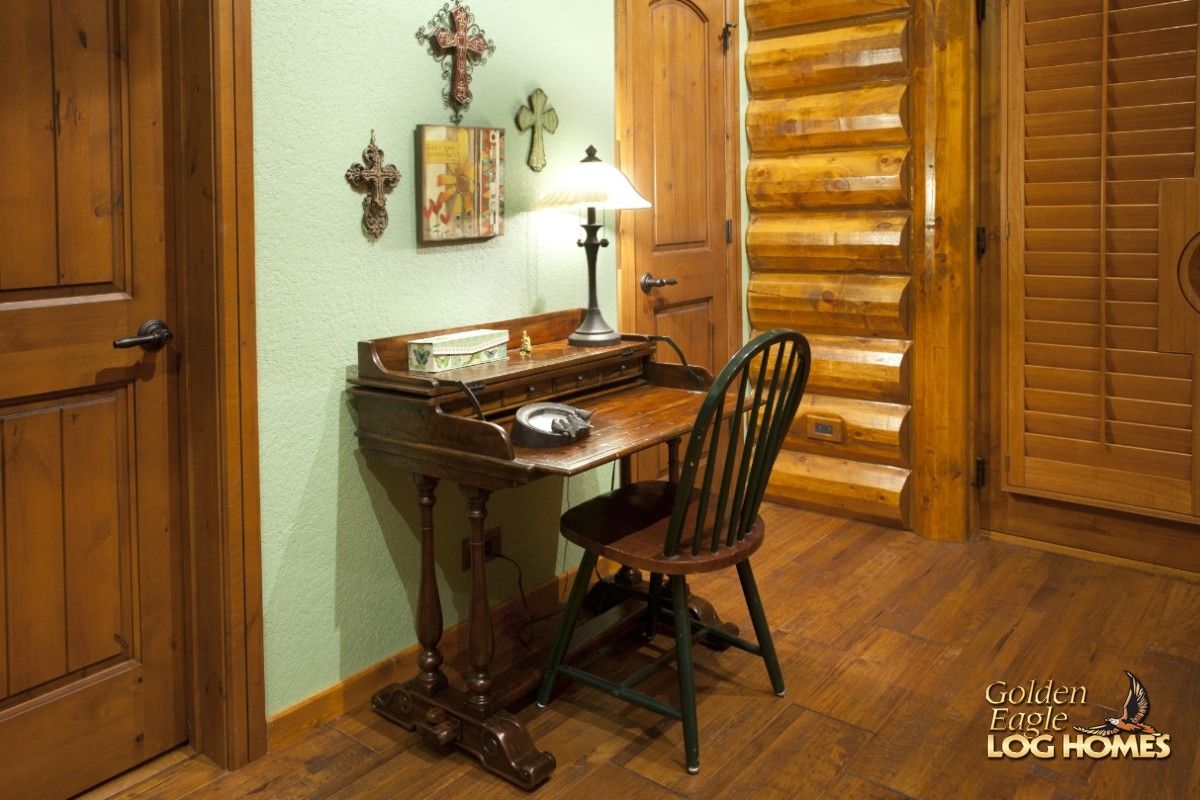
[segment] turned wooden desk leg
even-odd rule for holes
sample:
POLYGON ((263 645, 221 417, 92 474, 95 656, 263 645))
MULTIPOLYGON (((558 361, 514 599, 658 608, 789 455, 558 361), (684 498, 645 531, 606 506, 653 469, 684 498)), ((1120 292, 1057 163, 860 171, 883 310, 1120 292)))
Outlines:
POLYGON ((467 691, 466 704, 473 710, 482 715, 490 711, 494 699, 492 690, 494 681, 490 668, 494 647, 491 613, 488 600, 486 583, 484 526, 486 514, 486 504, 491 491, 475 487, 461 486, 467 505, 467 515, 470 525, 470 544, 472 583, 468 624, 468 660, 470 669, 466 679, 467 691))
POLYGON ((421 475, 415 477, 421 514, 421 551, 417 630, 418 639, 421 647, 417 660, 419 671, 417 682, 426 693, 433 694, 446 687, 447 679, 441 668, 443 657, 438 648, 443 632, 443 621, 435 567, 433 513, 436 500, 435 493, 439 480, 431 476, 421 475))

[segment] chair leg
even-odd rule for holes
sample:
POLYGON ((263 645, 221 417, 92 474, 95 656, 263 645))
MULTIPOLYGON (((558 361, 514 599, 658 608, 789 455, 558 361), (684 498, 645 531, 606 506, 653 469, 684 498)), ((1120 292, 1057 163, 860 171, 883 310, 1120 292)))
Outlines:
POLYGON ((663 578, 662 573, 651 573, 649 587, 649 597, 646 621, 645 635, 647 639, 653 639, 656 633, 663 578))
POLYGON ((681 715, 684 729, 684 742, 687 771, 692 774, 699 773, 699 749, 697 716, 696 712, 694 672, 692 658, 690 617, 687 607, 687 590, 683 576, 670 576, 673 598, 673 622, 675 630, 681 715))
POLYGON ((544 709, 548 704, 557 674, 575 628, 582 602, 598 559, 597 555, 589 551, 585 551, 570 593, 544 675, 542 685, 537 698, 537 705, 544 709))
POLYGON ((768 673, 775 694, 781 697, 785 696, 786 690, 770 631, 749 560, 745 560, 737 564, 737 569, 757 639, 768 673))

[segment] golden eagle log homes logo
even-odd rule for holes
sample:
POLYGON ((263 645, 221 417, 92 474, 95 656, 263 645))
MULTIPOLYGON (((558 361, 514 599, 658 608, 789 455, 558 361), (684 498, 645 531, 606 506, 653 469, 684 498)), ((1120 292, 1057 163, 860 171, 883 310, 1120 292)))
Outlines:
POLYGON ((1146 722, 1151 710, 1150 696, 1144 684, 1131 672, 1125 670, 1129 683, 1128 694, 1121 709, 1087 703, 1087 687, 1055 685, 1051 679, 1040 685, 1035 681, 1011 686, 1003 681, 995 681, 985 688, 985 699, 991 707, 987 752, 988 758, 1020 759, 1030 755, 1039 758, 1165 758, 1170 755, 1169 735, 1160 732, 1146 722), (1114 712, 1100 723, 1082 726, 1069 723, 1072 715, 1082 720, 1087 716, 1087 708, 1093 705, 1114 712))

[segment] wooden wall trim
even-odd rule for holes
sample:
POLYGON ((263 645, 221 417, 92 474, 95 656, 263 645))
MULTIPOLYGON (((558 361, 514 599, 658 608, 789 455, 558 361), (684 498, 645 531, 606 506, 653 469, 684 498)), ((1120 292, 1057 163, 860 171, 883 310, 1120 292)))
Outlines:
POLYGON ((912 438, 916 446, 913 452, 912 520, 914 529, 931 539, 964 541, 968 536, 972 468, 971 396, 976 367, 972 339, 975 257, 972 235, 976 224, 977 114, 977 29, 974 4, 965 0, 928 0, 916 4, 915 34, 919 61, 915 113, 923 142, 922 173, 913 180, 923 206, 923 234, 914 238, 914 288, 912 292, 914 345, 912 438))
POLYGON ((1153 575, 1160 575, 1193 583, 1200 583, 1200 572, 1116 555, 1092 549, 1087 549, 1042 539, 1033 538, 984 529, 979 529, 976 534, 981 538, 1036 550, 1055 553, 1091 562, 1109 565, 1153 575))
POLYGON ((233 0, 187 3, 175 0, 173 42, 176 153, 173 161, 176 247, 181 335, 181 434, 187 547, 187 637, 189 672, 189 737, 193 747, 224 768, 235 769, 266 752, 259 501, 254 256, 250 4, 233 0))
POLYGON ((744 210, 742 189, 743 183, 741 103, 742 69, 742 53, 739 33, 742 29, 741 0, 726 0, 726 22, 736 26, 730 39, 730 49, 726 59, 727 106, 726 110, 727 130, 726 142, 727 150, 726 163, 733 166, 728 175, 727 198, 727 219, 732 220, 732 240, 728 248, 727 279, 728 316, 726 353, 730 355, 738 351, 746 339, 747 322, 743 310, 743 214, 744 210))
MULTIPOLYGON (((420 648, 419 642, 368 667, 335 684, 272 715, 268 721, 270 749, 276 750, 303 736, 313 728, 367 703, 376 691, 392 683, 405 681, 417 673, 416 658, 420 648)), ((578 570, 571 569, 539 585, 527 593, 531 613, 537 617, 561 606, 578 570)), ((524 608, 520 597, 516 596, 492 608, 493 628, 502 631, 525 624, 524 608)), ((446 629, 438 646, 448 664, 466 653, 467 625, 465 620, 446 629)))

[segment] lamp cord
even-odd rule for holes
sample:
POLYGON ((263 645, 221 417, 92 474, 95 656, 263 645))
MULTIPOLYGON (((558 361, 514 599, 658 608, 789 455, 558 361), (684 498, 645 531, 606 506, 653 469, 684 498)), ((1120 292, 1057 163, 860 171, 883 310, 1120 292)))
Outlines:
MULTIPOLYGON (((443 382, 457 386, 463 390, 470 402, 479 420, 485 421, 486 418, 478 399, 470 384, 464 381, 459 381, 443 379, 443 382)), ((480 383, 476 388, 482 388, 484 384, 480 383)))
MULTIPOLYGON (((531 646, 534 635, 534 624, 550 619, 562 613, 562 608, 539 615, 533 615, 524 586, 522 569, 519 562, 504 554, 498 554, 494 557, 509 562, 515 570, 518 591, 521 599, 525 620, 523 627, 516 631, 517 640, 527 649, 531 646)), ((610 491, 615 491, 618 464, 614 461, 610 475, 610 491)), ((571 508, 569 495, 570 475, 564 481, 564 493, 567 503, 567 510, 571 508)))
POLYGON ((523 572, 519 563, 507 555, 498 554, 494 557, 509 562, 515 568, 517 585, 523 608, 525 619, 524 626, 516 631, 517 640, 527 649, 531 646, 534 636, 534 631, 533 627, 535 623, 547 620, 561 613, 562 609, 535 616, 532 613, 531 609, 523 583, 523 572))
POLYGON ((705 388, 709 382, 689 364, 680 346, 670 336, 653 334, 647 336, 648 340, 655 342, 662 342, 668 344, 676 353, 679 356, 682 367, 686 370, 699 387, 705 388))

